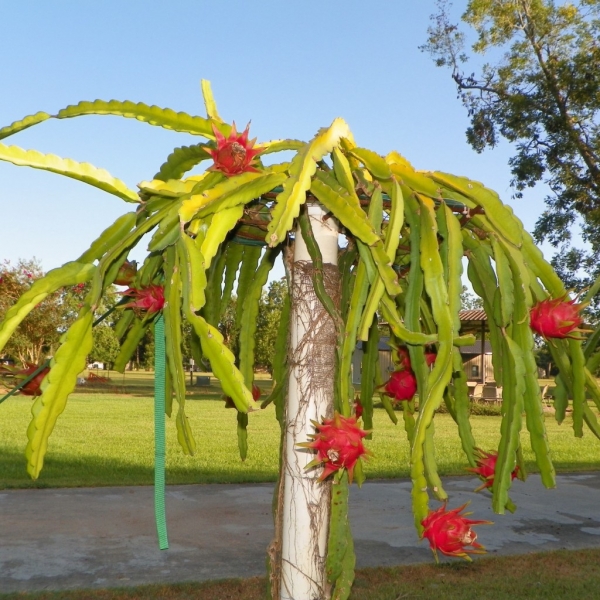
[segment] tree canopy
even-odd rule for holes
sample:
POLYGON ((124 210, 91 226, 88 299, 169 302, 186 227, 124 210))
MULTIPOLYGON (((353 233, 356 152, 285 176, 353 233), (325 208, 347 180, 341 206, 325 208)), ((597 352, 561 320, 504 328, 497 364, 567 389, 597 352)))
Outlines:
POLYGON ((495 146, 501 136, 514 144, 515 152, 510 159, 515 195, 519 199, 525 189, 543 181, 551 191, 545 199, 547 208, 537 221, 534 236, 538 242, 545 240, 561 250, 552 260, 568 287, 587 286, 600 272, 600 2, 596 0, 581 0, 574 2, 555 2, 551 0, 470 0, 461 20, 473 29, 477 37, 471 53, 492 57, 478 72, 467 73, 462 69, 470 57, 465 51, 465 33, 450 20, 448 0, 438 0, 432 26, 428 29, 428 42, 421 48, 431 54, 437 65, 450 68, 461 100, 467 110, 471 121, 466 133, 468 141, 477 152, 495 146), (571 230, 579 224, 583 240, 590 245, 589 252, 571 246, 571 230))
MULTIPOLYGON (((73 292, 65 289, 48 295, 44 300, 37 305, 21 323, 4 349, 4 355, 22 363, 40 363, 48 354, 52 354, 53 349, 58 343, 61 333, 69 326, 73 319, 69 306, 72 302, 73 292)), ((35 259, 28 260, 21 259, 14 265, 6 260, 0 267, 0 319, 4 318, 7 311, 31 286, 36 281, 44 275, 39 262, 35 259)))

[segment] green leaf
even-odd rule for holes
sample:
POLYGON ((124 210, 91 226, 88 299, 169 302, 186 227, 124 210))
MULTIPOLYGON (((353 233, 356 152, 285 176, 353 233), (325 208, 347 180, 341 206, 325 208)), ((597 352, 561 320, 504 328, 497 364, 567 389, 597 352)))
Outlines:
POLYGON ((48 440, 58 417, 64 410, 68 396, 75 388, 77 377, 85 368, 87 356, 92 347, 92 328, 93 314, 87 306, 63 337, 61 345, 55 354, 51 362, 51 370, 42 383, 42 394, 34 403, 32 409, 33 418, 27 430, 28 443, 25 454, 28 461, 27 471, 33 479, 37 478, 42 468, 45 454, 47 450, 48 440))
POLYGON ((293 159, 289 169, 289 178, 283 185, 283 190, 277 197, 275 206, 272 212, 272 220, 269 224, 266 240, 269 246, 275 246, 280 243, 291 228, 294 219, 298 216, 300 207, 305 201, 307 192, 311 186, 311 180, 317 169, 317 163, 337 145, 342 137, 350 137, 351 133, 346 123, 341 119, 337 117, 329 128, 320 130, 316 137, 299 151, 293 159))
POLYGON ((246 413, 250 410, 257 410, 259 407, 254 400, 250 391, 244 384, 244 379, 240 372, 235 366, 235 357, 223 342, 223 337, 217 329, 209 324, 201 317, 188 310, 186 306, 186 317, 193 327, 201 342, 203 353, 210 361, 213 372, 220 382, 224 393, 232 398, 238 411, 246 413))
POLYGON ((295 150, 299 150, 305 146, 307 143, 300 140, 290 139, 285 139, 281 140, 274 140, 255 144, 254 149, 261 149, 261 156, 264 155, 284 151, 295 150))
POLYGON ((18 166, 26 166, 60 174, 83 182, 115 195, 129 202, 139 202, 139 198, 136 192, 130 189, 121 181, 113 177, 106 170, 97 168, 88 163, 80 163, 70 159, 64 159, 52 154, 43 154, 34 150, 25 150, 16 146, 7 146, 0 143, 0 159, 14 164, 18 166))
POLYGON ((392 174, 389 166, 386 162, 383 157, 372 151, 364 148, 353 148, 351 152, 365 167, 375 178, 385 180, 391 178, 392 174))
POLYGON ((176 421, 177 439, 185 455, 194 455, 196 445, 187 416, 185 414, 185 400, 186 390, 181 347, 182 343, 181 294, 180 296, 181 272, 178 266, 177 247, 170 247, 165 253, 165 304, 163 310, 163 314, 165 322, 165 347, 171 381, 179 407, 176 421))
POLYGON ((205 105, 207 116, 211 119, 219 122, 223 122, 218 112, 214 98, 212 92, 210 81, 202 79, 201 82, 201 87, 205 105))
POLYGON ((69 262, 61 267, 51 270, 43 277, 35 281, 32 285, 7 312, 4 319, 0 324, 0 352, 18 326, 32 310, 50 294, 62 287, 74 285, 87 282, 92 276, 97 268, 93 265, 76 262, 69 262))
POLYGON ((170 179, 164 180, 155 178, 151 181, 143 181, 137 185, 145 196, 156 196, 167 199, 173 199, 188 195, 192 193, 194 189, 198 184, 198 180, 192 179, 180 180, 182 179, 170 179))
POLYGON ((126 235, 130 233, 136 222, 137 215, 134 211, 123 215, 116 220, 113 224, 103 231, 99 237, 93 242, 88 250, 79 258, 77 262, 84 263, 88 263, 99 259, 126 235))
POLYGON ((497 193, 484 186, 480 183, 466 178, 437 172, 428 174, 433 180, 461 194, 485 210, 485 215, 494 228, 498 232, 508 241, 516 247, 521 247, 523 240, 523 226, 510 209, 502 203, 497 193))
POLYGON ((202 161, 211 158, 207 151, 208 145, 200 143, 195 145, 185 146, 175 148, 171 154, 167 158, 154 178, 165 181, 172 179, 180 179, 186 173, 202 161))
POLYGON ((159 126, 166 129, 198 135, 214 140, 215 139, 210 120, 182 112, 176 112, 171 109, 166 109, 156 106, 149 106, 143 103, 136 103, 129 101, 110 100, 110 101, 97 100, 93 101, 83 101, 75 105, 70 105, 59 111, 55 117, 60 119, 88 115, 113 115, 136 119, 154 126, 159 126))
POLYGON ((248 388, 251 389, 253 384, 256 334, 258 323, 259 304, 263 288, 273 267, 276 258, 282 248, 267 249, 263 256, 260 264, 254 275, 252 283, 245 294, 237 300, 243 307, 239 337, 239 368, 248 388))
POLYGON ((356 196, 350 193, 331 176, 322 172, 318 172, 310 187, 310 191, 327 209, 333 213, 343 226, 364 243, 371 246, 381 241, 373 226, 369 221, 366 214, 358 204, 356 196))
POLYGON ((332 487, 331 511, 329 529, 328 550, 326 568, 328 581, 334 585, 332 600, 345 600, 349 597, 354 577, 354 569, 356 560, 348 515, 348 496, 349 488, 346 470, 332 487))
POLYGON ((0 129, 0 140, 19 132, 32 126, 40 123, 52 117, 50 114, 43 112, 39 112, 35 114, 27 116, 21 120, 14 122, 10 125, 0 129))
POLYGON ((217 212, 223 209, 247 203, 274 189, 285 181, 287 177, 282 173, 273 173, 267 171, 259 173, 245 173, 229 178, 200 194, 195 194, 184 200, 180 212, 182 222, 188 222, 195 217, 203 217, 217 212))
POLYGON ((123 373, 128 362, 135 351, 139 343, 143 338, 151 322, 147 320, 135 317, 133 323, 121 345, 119 353, 115 361, 113 366, 116 371, 123 373))
POLYGON ((206 263, 205 267, 209 268, 213 259, 216 255, 220 246, 235 227, 238 221, 242 218, 244 210, 244 205, 239 205, 229 208, 224 208, 214 214, 201 247, 202 254, 206 263))

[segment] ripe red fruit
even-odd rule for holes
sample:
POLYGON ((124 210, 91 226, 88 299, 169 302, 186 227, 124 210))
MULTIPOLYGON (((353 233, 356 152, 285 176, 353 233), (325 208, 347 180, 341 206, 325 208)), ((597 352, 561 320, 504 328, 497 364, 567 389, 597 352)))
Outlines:
POLYGON ((385 393, 390 396, 396 401, 404 401, 411 400, 414 396, 417 390, 417 381, 413 372, 408 370, 399 370, 392 373, 389 380, 384 387, 385 393))
POLYGON ((116 279, 114 280, 114 284, 119 285, 130 285, 133 281, 137 272, 137 261, 130 261, 126 260, 119 269, 116 279))
POLYGON ((322 424, 312 421, 318 432, 310 436, 314 441, 297 444, 303 447, 315 449, 318 457, 306 467, 310 468, 323 463, 324 469, 318 480, 323 480, 331 474, 343 468, 347 469, 349 482, 352 482, 354 468, 359 459, 367 453, 361 439, 369 433, 359 428, 355 417, 344 417, 336 411, 332 419, 324 419, 322 424))
MULTIPOLYGON (((482 485, 478 487, 475 491, 479 491, 483 489, 492 487, 494 479, 495 468, 498 457, 498 453, 494 451, 490 452, 486 452, 478 448, 476 450, 477 457, 476 459, 477 467, 468 467, 466 470, 470 471, 479 475, 484 481, 482 485)), ((517 465, 511 474, 512 479, 517 478, 519 468, 517 465)))
POLYGON ((530 311, 530 325, 532 329, 541 335, 546 338, 576 338, 571 335, 584 322, 579 313, 584 306, 583 304, 575 304, 575 300, 566 300, 566 296, 556 299, 549 298, 536 304, 530 311))
POLYGON ((163 308, 165 300, 164 297, 164 288, 161 286, 152 284, 142 289, 130 288, 123 292, 123 296, 130 296, 133 300, 127 304, 121 305, 121 308, 131 307, 146 311, 151 314, 158 312, 163 308))
POLYGON ((229 177, 246 172, 260 172, 252 163, 257 155, 261 153, 261 149, 253 149, 255 139, 248 141, 249 124, 241 135, 237 133, 235 123, 233 123, 232 129, 228 138, 225 138, 213 123, 213 130, 216 139, 217 145, 216 149, 209 149, 208 152, 214 160, 214 165, 207 170, 219 171, 229 177))
POLYGON ((468 504, 464 504, 460 507, 446 512, 446 504, 435 511, 429 511, 428 516, 420 522, 424 528, 422 537, 427 538, 437 561, 437 550, 448 556, 461 557, 470 560, 469 554, 480 554, 485 553, 485 548, 476 541, 478 535, 471 529, 471 525, 482 524, 493 524, 489 521, 465 519, 465 516, 472 513, 459 514, 468 504), (471 546, 470 550, 467 546, 471 546))

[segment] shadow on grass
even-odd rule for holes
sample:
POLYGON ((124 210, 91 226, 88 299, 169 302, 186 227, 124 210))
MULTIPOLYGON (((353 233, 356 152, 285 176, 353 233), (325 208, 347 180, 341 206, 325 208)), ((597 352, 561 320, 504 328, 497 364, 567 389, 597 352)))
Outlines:
MULTIPOLYGON (((90 487, 154 485, 154 469, 122 460, 107 459, 95 457, 67 457, 63 455, 51 454, 47 455, 42 472, 37 480, 32 480, 26 470, 26 461, 24 455, 18 452, 2 450, 0 454, 0 489, 34 489, 70 487, 90 487)), ((239 469, 229 467, 224 469, 218 465, 200 469, 193 467, 188 468, 177 466, 166 470, 166 481, 168 485, 246 483, 267 483, 276 481, 274 475, 250 468, 242 463, 239 469)))

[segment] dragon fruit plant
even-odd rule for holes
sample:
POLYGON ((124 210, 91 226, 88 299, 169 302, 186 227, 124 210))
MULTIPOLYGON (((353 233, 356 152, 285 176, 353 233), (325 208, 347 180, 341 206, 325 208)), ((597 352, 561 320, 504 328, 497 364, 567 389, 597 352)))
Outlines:
POLYGON ((391 420, 399 420, 387 394, 402 400, 404 427, 397 430, 409 443, 414 521, 418 534, 429 540, 432 549, 460 557, 480 548, 470 527, 478 523, 461 517, 460 510, 430 509, 431 493, 440 501, 448 499, 435 465, 432 422, 443 401, 456 422, 467 464, 478 469, 477 444, 470 427, 468 386, 458 347, 474 343, 474 337, 461 334, 459 317, 464 258, 468 266, 466 274, 487 315, 496 383, 503 386, 502 424, 495 460, 491 503, 497 513, 506 511, 515 465, 520 465, 520 432, 525 423, 543 482, 548 488, 555 485, 534 355, 534 328, 554 340, 550 349, 560 374, 556 403, 559 422, 571 402, 575 435, 583 435, 583 422, 600 437, 600 427, 585 394, 600 408, 600 389, 589 371, 598 336, 592 336, 589 347, 572 334, 581 323, 577 305, 567 300, 565 287, 513 213, 493 191, 470 179, 435 171, 417 170, 395 150, 382 155, 359 145, 346 122, 338 117, 307 141, 288 139, 256 142, 220 117, 208 82, 202 82, 207 117, 126 101, 84 101, 53 113, 39 112, 0 129, 0 140, 49 120, 111 114, 179 132, 185 139, 136 189, 93 165, 0 143, 0 160, 61 174, 115 195, 132 208, 107 227, 82 255, 38 279, 7 313, 0 327, 0 350, 32 308, 57 289, 85 284, 78 317, 63 336, 34 402, 26 452, 28 473, 39 477, 51 434, 91 350, 94 309, 109 284, 124 281, 129 287, 115 330, 122 346, 114 367, 122 370, 149 327, 164 316, 168 380, 175 400, 165 403, 168 414, 174 409, 179 441, 185 453, 195 452, 194 432, 185 414, 185 383, 181 346, 182 321, 187 321, 193 329, 192 349, 197 363, 205 357, 236 410, 240 455, 248 454, 247 427, 253 412, 273 402, 282 430, 281 480, 276 501, 276 535, 269 552, 271 597, 283 595, 282 581, 291 582, 299 597, 347 598, 352 584, 354 559, 348 517, 349 478, 359 480, 360 460, 367 450, 366 431, 373 430, 373 395, 379 393, 391 420), (259 298, 277 256, 282 252, 290 291, 276 344, 273 392, 259 405, 252 392, 255 339, 259 298), (388 322, 394 347, 404 347, 397 372, 383 388, 379 368, 378 321, 388 322), (233 356, 217 327, 237 280, 239 353, 233 356), (309 334, 324 321, 332 334, 319 344, 320 359, 301 372, 296 354, 309 345, 309 334), (362 430, 354 420, 354 390, 350 377, 354 348, 363 341, 360 398, 362 430), (135 272, 126 269, 130 251, 149 233, 148 255, 135 272), (404 409, 418 389, 419 411, 404 409), (327 376, 317 373, 325 362, 333 366, 327 376), (301 314, 308 296, 319 299, 301 314), (349 242, 338 246, 338 229, 349 242))

